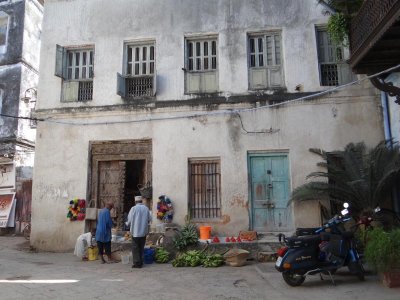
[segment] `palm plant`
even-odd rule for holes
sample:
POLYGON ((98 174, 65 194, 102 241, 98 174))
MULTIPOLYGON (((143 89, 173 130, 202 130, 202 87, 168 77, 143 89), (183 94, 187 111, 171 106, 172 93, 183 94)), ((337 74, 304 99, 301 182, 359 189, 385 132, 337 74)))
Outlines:
POLYGON ((376 147, 368 150, 364 143, 349 144, 341 151, 326 152, 319 149, 310 149, 311 152, 320 156, 324 160, 317 164, 325 170, 313 172, 306 177, 313 180, 295 189, 292 194, 292 200, 296 201, 315 200, 322 200, 327 199, 338 203, 349 202, 354 213, 359 214, 370 211, 391 195, 392 189, 400 178, 400 155, 398 143, 388 148, 388 142, 380 142, 376 147))

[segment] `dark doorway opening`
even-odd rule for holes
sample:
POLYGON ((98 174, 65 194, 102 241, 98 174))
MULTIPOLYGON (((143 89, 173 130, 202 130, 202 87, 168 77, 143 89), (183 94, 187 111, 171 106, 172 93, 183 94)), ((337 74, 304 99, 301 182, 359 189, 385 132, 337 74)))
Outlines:
POLYGON ((126 162, 125 185, 125 189, 123 209, 123 213, 129 213, 130 208, 135 205, 134 198, 135 196, 139 196, 140 194, 138 187, 137 188, 138 184, 143 184, 145 180, 145 160, 130 160, 126 162))

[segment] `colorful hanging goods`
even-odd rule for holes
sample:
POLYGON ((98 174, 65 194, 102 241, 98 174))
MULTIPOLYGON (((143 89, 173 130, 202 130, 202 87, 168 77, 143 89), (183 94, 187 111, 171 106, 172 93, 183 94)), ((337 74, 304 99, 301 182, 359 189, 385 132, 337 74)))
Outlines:
POLYGON ((166 196, 165 195, 161 195, 158 199, 159 199, 157 202, 157 218, 165 222, 171 222, 173 218, 173 208, 171 200, 166 196))
POLYGON ((83 199, 73 198, 75 199, 70 200, 68 209, 67 218, 71 220, 69 221, 82 221, 85 219, 85 215, 86 201, 83 199))

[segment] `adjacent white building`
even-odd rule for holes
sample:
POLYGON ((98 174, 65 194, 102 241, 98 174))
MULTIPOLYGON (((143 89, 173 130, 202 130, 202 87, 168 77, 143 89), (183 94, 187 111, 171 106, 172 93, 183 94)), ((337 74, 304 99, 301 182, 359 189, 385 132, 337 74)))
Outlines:
POLYGON ((0 229, 0 233, 13 231, 17 233, 22 230, 26 222, 30 222, 31 192, 34 157, 36 123, 30 118, 36 102, 36 92, 39 76, 39 64, 41 33, 41 27, 43 15, 43 0, 0 0, 0 7, 0 201, 1 205, 0 220, 0 227, 10 227, 14 229, 0 229), (16 214, 13 210, 5 212, 5 198, 16 195, 16 214), (4 222, 5 217, 9 222, 4 222))
POLYGON ((137 185, 149 182, 153 185, 153 199, 149 203, 153 212, 153 228, 157 223, 157 197, 166 194, 174 203, 174 223, 183 224, 186 220, 212 226, 213 235, 237 235, 240 230, 254 229, 260 232, 291 231, 296 225, 309 226, 319 224, 321 218, 319 205, 329 205, 324 203, 287 206, 291 190, 305 182, 306 175, 315 170, 317 158, 307 150, 318 147, 328 151, 342 148, 349 142, 365 141, 367 145, 374 145, 384 137, 383 133, 379 94, 365 82, 300 101, 295 100, 315 94, 356 79, 345 62, 348 52, 331 44, 325 30, 327 18, 323 7, 313 0, 202 0, 162 0, 47 0, 45 6, 37 111, 37 117, 44 120, 37 125, 31 241, 36 248, 57 251, 72 248, 78 235, 94 225, 94 221, 71 221, 66 217, 70 200, 76 197, 85 199, 92 207, 102 207, 105 201, 112 200, 117 204, 116 221, 121 228, 123 216, 133 204, 133 196, 139 192, 137 185))

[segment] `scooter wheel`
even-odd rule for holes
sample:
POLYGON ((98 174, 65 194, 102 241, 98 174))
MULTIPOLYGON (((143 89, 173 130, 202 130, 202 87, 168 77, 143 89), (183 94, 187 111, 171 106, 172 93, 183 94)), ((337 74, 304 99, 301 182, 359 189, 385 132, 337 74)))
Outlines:
POLYGON ((358 262, 353 262, 349 263, 348 267, 351 273, 357 276, 360 281, 364 281, 365 279, 365 271, 363 266, 361 262, 362 261, 356 261, 358 262))
POLYGON ((357 276, 360 281, 365 281, 365 271, 363 266, 361 262, 359 261, 358 260, 357 272, 357 276))
POLYGON ((289 285, 294 287, 296 286, 300 286, 305 280, 305 276, 300 274, 297 274, 293 272, 289 271, 286 271, 282 273, 282 274, 284 281, 289 285))

